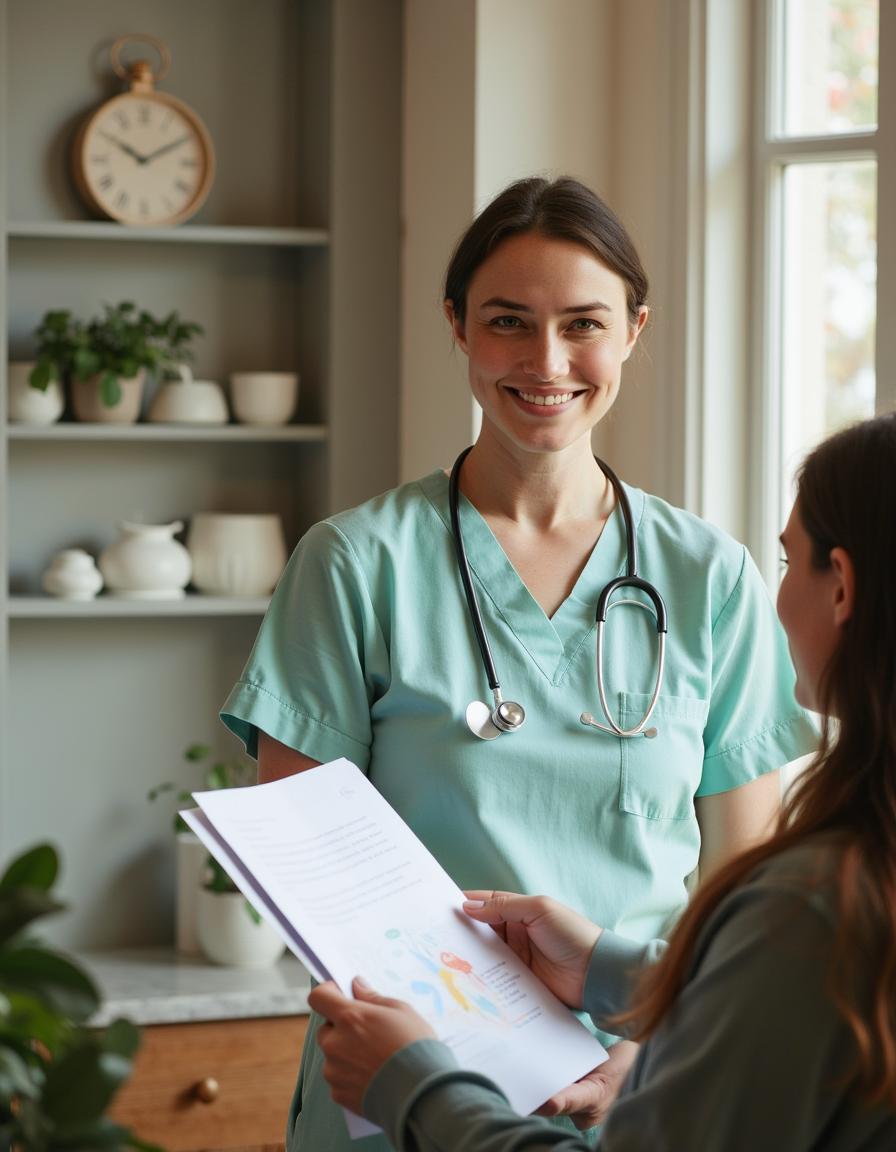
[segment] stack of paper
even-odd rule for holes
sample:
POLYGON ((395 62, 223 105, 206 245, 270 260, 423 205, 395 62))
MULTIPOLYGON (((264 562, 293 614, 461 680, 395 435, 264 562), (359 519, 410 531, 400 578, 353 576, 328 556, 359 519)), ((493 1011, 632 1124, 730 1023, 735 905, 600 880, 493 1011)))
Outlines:
MULTIPOLYGON (((292 950, 318 981, 333 979, 348 996, 353 976, 360 975, 381 994, 409 1001, 454 1051, 462 1065, 489 1076, 523 1115, 606 1059, 607 1052, 570 1011, 552 996, 493 930, 471 920, 462 912, 463 893, 360 771, 344 758, 266 785, 193 794, 200 808, 182 815, 260 914, 277 927, 292 950)), ((372 1125, 349 1123, 354 1136, 372 1131, 372 1125)))

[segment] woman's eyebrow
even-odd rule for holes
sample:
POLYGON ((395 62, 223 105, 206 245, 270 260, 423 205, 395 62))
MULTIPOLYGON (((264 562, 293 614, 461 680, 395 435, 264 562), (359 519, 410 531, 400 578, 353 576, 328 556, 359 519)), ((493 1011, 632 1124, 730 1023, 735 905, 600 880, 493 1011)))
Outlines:
MULTIPOLYGON (((533 309, 527 305, 502 297, 492 297, 480 304, 480 308, 487 308, 494 307, 526 313, 532 313, 533 309)), ((569 307, 562 309, 563 314, 575 314, 593 311, 612 311, 609 305, 601 301, 595 301, 588 303, 569 307)))

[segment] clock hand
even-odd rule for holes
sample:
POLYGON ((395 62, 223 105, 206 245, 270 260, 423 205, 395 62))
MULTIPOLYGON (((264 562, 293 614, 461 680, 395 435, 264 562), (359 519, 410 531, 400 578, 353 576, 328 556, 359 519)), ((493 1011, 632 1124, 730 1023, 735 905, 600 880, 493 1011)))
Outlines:
POLYGON ((149 162, 153 160, 157 157, 165 153, 178 147, 190 139, 189 134, 183 136, 160 147, 142 158, 142 162, 149 162))
POLYGON ((146 163, 146 159, 127 143, 122 141, 102 129, 99 134, 134 159, 137 163, 142 164, 146 163))

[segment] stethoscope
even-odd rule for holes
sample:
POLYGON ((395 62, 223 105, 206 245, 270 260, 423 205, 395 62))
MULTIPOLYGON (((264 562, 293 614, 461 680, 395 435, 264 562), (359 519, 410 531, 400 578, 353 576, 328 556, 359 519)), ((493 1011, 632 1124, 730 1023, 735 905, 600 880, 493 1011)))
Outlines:
MULTIPOLYGON (((598 599, 596 613, 597 648, 596 667, 598 694, 606 724, 598 722, 590 712, 582 712, 580 723, 604 732, 624 738, 639 736, 654 738, 657 734, 657 728, 647 726, 657 702, 663 681, 667 624, 665 603, 656 588, 638 575, 637 544, 630 502, 619 479, 606 463, 595 457, 597 463, 611 484, 625 522, 627 560, 626 574, 606 584, 598 599), (609 610, 625 604, 636 606, 650 612, 652 607, 635 598, 624 598, 610 603, 611 596, 621 588, 635 588, 643 592, 651 602, 656 621, 658 644, 656 680, 651 700, 639 723, 628 729, 622 728, 613 717, 607 702, 603 669, 604 628, 609 610)), ((493 708, 480 701, 471 701, 466 710, 466 722, 472 733, 481 739, 492 740, 504 732, 513 733, 523 726, 527 714, 521 703, 504 700, 472 580, 461 529, 459 514, 459 479, 462 464, 472 447, 468 447, 456 459, 449 480, 449 501, 452 531, 460 574, 470 615, 493 699, 493 708)))

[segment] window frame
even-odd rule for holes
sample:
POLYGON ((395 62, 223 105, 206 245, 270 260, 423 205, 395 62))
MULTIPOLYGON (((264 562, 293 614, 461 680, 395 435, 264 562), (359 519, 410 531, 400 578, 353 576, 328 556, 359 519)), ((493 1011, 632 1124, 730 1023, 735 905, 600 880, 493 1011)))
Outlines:
MULTIPOLYGON (((777 586, 781 505, 785 478, 782 450, 782 280, 783 187, 785 170, 792 165, 825 162, 872 160, 877 164, 877 316, 887 316, 896 302, 896 226, 891 226, 879 206, 896 203, 896 149, 894 145, 896 82, 896 13, 892 4, 879 3, 879 62, 878 127, 874 130, 821 135, 777 135, 776 78, 782 66, 784 0, 756 0, 753 35, 754 47, 753 233, 756 238, 752 276, 752 310, 751 392, 759 401, 750 405, 751 478, 748 484, 749 536, 754 556, 770 587, 777 586)), ((876 326, 876 411, 896 408, 896 340, 880 322, 876 326)))

